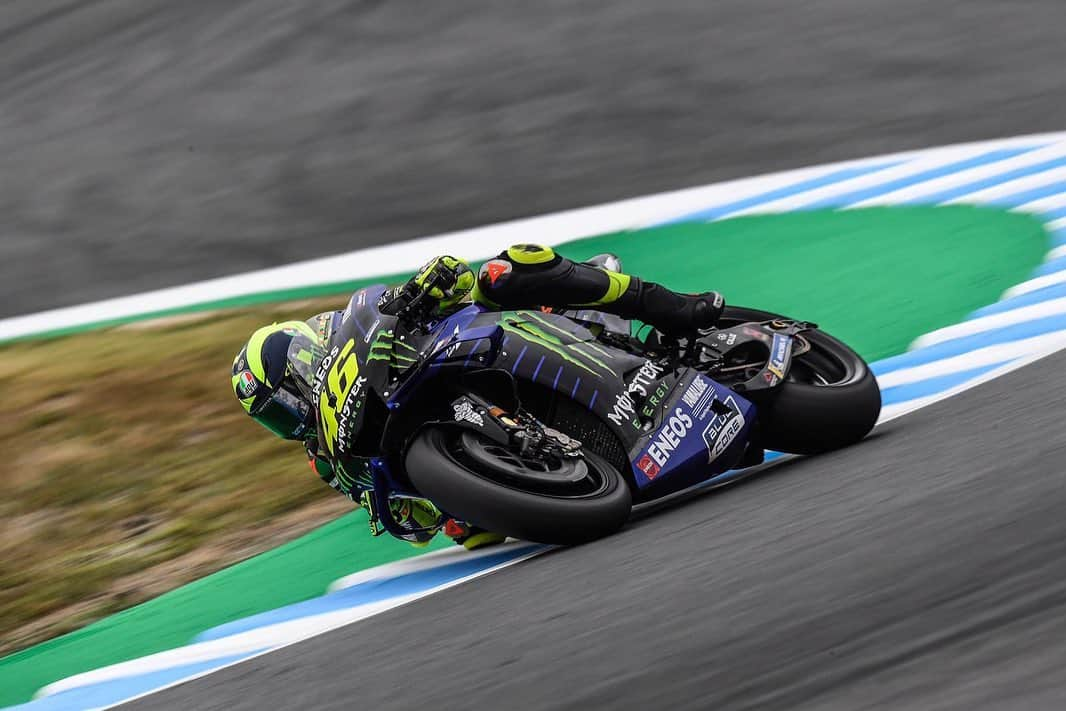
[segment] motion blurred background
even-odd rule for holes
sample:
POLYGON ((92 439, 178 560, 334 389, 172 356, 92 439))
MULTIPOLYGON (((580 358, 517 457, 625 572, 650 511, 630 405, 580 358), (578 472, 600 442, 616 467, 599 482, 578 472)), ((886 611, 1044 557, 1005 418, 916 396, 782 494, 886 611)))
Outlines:
POLYGON ((11 315, 170 285, 481 224, 775 170, 946 143, 1063 128, 1061 1, 853 0, 695 0, 569 0, 425 3, 325 0, 301 6, 281 0, 231 2, 144 0, 13 0, 0 6, 0 148, 7 168, 0 177, 0 263, 7 265, 0 287, 0 315, 11 315))
MULTIPOLYGON (((811 0, 448 2, 321 1, 9 0, 0 7, 0 266, 0 316, 14 316, 519 217, 765 172, 927 146, 1066 128, 1062 0, 811 0)), ((0 419, 0 652, 12 651, 91 621, 280 543, 351 508, 303 471, 298 453, 261 435, 229 400, 227 368, 245 335, 264 320, 325 309, 339 300, 329 298, 128 326, 108 332, 0 346, 6 405, 0 419)))

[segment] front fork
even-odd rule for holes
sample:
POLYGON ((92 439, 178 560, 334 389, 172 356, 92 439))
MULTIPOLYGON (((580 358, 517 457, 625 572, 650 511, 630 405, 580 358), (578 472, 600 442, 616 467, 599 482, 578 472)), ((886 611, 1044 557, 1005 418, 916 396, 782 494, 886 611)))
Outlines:
MULTIPOLYGON (((408 528, 398 522, 392 512, 390 502, 396 495, 405 498, 420 498, 407 487, 401 486, 394 476, 387 459, 376 456, 369 461, 374 488, 362 494, 361 501, 368 514, 371 536, 379 536, 386 532, 397 537, 436 531, 435 527, 408 528)), ((454 426, 475 431, 503 445, 511 445, 510 427, 517 427, 517 423, 499 409, 473 395, 464 395, 451 402, 453 420, 442 421, 454 426)), ((451 517, 442 510, 442 522, 451 517)))
POLYGON ((516 448, 519 454, 526 455, 533 451, 540 451, 562 457, 575 457, 581 455, 582 442, 543 424, 520 408, 514 413, 509 413, 473 394, 464 394, 450 403, 455 419, 450 424, 476 432, 503 446, 516 448))
POLYGON ((386 532, 398 538, 408 538, 413 535, 434 534, 447 517, 443 512, 439 523, 433 526, 407 527, 397 521, 392 511, 391 503, 394 494, 397 490, 387 462, 380 458, 372 458, 370 466, 374 486, 371 490, 363 492, 360 500, 368 515, 368 521, 371 535, 377 537, 386 532))
MULTIPOLYGON (((582 442, 544 425, 524 413, 510 414, 475 395, 467 393, 450 402, 452 419, 427 424, 447 424, 457 428, 471 430, 503 446, 517 448, 522 455, 534 448, 553 450, 556 455, 564 457, 581 456, 582 442)), ((386 459, 376 457, 369 460, 374 488, 363 493, 361 501, 368 514, 371 534, 376 537, 386 532, 398 537, 435 531, 435 527, 407 528, 395 520, 389 502, 397 494, 403 498, 420 498, 416 492, 408 493, 397 482, 386 459)), ((442 522, 452 517, 446 512, 442 511, 442 522)))

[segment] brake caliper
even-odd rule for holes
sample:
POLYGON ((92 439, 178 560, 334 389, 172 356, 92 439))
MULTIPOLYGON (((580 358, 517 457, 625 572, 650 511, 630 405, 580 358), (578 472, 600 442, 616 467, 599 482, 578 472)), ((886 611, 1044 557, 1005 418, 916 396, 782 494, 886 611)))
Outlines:
POLYGON ((581 453, 582 442, 553 428, 545 426, 531 416, 522 412, 513 415, 493 406, 488 413, 507 429, 513 441, 517 442, 523 454, 535 452, 560 457, 578 457, 581 453))
POLYGON ((520 454, 536 453, 560 457, 577 457, 581 455, 582 442, 553 428, 545 426, 532 416, 520 410, 516 413, 510 413, 498 407, 489 404, 472 395, 465 395, 452 402, 454 422, 469 429, 475 430, 501 444, 518 446, 520 454))
MULTIPOLYGON (((527 436, 523 441, 542 453, 559 457, 581 457, 582 442, 552 428, 541 425, 534 420, 534 426, 525 430, 527 433, 535 429, 539 439, 534 440, 527 436)), ((527 451, 524 446, 523 451, 527 451)))

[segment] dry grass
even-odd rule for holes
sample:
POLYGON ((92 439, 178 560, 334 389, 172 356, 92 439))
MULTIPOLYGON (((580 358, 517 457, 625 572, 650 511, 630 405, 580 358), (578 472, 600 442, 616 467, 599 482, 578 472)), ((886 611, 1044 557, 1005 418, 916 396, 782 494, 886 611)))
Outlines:
POLYGON ((290 538, 352 506, 325 487, 304 465, 294 445, 276 440, 244 415, 228 389, 231 361, 246 337, 263 322, 305 316, 336 306, 337 298, 260 307, 0 347, 0 381, 5 384, 0 420, 0 655, 134 604, 279 543, 279 536, 290 538))

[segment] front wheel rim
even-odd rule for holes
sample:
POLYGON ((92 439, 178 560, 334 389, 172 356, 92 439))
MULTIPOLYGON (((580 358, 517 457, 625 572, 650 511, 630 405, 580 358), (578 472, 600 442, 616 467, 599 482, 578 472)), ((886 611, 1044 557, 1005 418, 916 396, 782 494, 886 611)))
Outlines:
POLYGON ((471 472, 494 483, 523 491, 553 497, 578 499, 599 496, 610 488, 611 480, 599 467, 594 465, 585 458, 562 458, 554 457, 540 458, 520 453, 467 430, 448 443, 449 454, 471 472))

